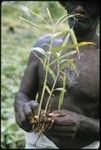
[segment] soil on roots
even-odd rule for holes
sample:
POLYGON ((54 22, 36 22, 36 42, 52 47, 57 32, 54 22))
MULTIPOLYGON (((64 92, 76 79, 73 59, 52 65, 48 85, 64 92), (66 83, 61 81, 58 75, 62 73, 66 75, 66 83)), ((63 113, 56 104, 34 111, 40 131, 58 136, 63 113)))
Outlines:
POLYGON ((41 112, 39 116, 39 117, 36 115, 35 115, 31 118, 32 130, 37 133, 40 134, 47 130, 48 129, 50 129, 51 128, 53 124, 53 120, 51 116, 50 117, 48 113, 44 114, 44 110, 41 110, 41 112))

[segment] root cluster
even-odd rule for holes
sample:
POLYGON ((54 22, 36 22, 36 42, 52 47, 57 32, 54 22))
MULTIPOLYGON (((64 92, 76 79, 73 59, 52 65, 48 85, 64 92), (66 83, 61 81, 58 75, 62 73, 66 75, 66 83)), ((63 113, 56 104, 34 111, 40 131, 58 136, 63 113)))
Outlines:
POLYGON ((52 119, 48 114, 44 115, 44 110, 41 110, 41 112, 39 117, 39 119, 37 115, 35 115, 31 118, 32 130, 37 133, 40 134, 44 132, 46 130, 52 127, 53 121, 52 119))

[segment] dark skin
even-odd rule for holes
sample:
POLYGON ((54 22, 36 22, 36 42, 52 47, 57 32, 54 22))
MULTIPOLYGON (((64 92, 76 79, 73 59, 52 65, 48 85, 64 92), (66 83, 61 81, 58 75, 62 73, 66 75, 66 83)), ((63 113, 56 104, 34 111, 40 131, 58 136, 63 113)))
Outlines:
MULTIPOLYGON (((73 70, 65 70, 68 76, 69 82, 66 86, 67 91, 65 95, 61 110, 59 116, 57 113, 59 92, 55 92, 51 100, 52 102, 51 112, 50 116, 54 117, 54 122, 53 127, 45 132, 45 135, 52 141, 60 148, 67 148, 65 149, 74 148, 81 148, 88 145, 95 141, 99 140, 99 42, 98 40, 99 38, 96 32, 97 27, 99 18, 98 13, 99 15, 99 10, 98 6, 94 2, 90 4, 83 1, 76 1, 75 3, 68 1, 65 3, 61 1, 62 5, 67 9, 70 14, 75 13, 80 13, 84 15, 84 17, 78 17, 75 23, 74 30, 78 40, 78 42, 83 41, 89 41, 95 42, 96 45, 91 46, 87 46, 80 48, 80 59, 76 56, 75 61, 79 75, 78 79, 73 70)), ((35 102, 36 94, 39 93, 39 100, 40 98, 41 92, 44 79, 44 71, 41 63, 35 56, 32 52, 31 52, 27 66, 26 70, 22 79, 20 87, 15 99, 15 115, 17 124, 25 131, 30 132, 32 126, 29 121, 29 117, 31 117, 33 113, 35 113, 39 106, 37 102, 35 102)), ((39 40, 35 45, 36 46, 43 48, 47 50, 48 48, 43 43, 50 43, 50 36, 46 35, 39 40)), ((63 41, 63 37, 59 38, 60 39, 55 40, 53 46, 61 45, 63 41)), ((48 78, 48 84, 51 88, 52 84, 53 83, 49 75, 48 78)), ((45 104, 47 100, 47 92, 44 98, 44 102, 42 108, 44 109, 45 104)), ((58 80, 56 87, 60 87, 62 82, 58 80)), ((72 19, 70 24, 72 27, 72 19)), ((53 68, 54 70, 54 65, 53 68)))

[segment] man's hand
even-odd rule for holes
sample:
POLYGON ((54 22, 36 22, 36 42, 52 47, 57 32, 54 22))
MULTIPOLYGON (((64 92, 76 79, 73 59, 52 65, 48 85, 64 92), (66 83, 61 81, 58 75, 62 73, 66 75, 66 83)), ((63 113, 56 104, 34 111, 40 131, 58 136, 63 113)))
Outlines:
POLYGON ((38 107, 38 103, 32 100, 33 101, 22 103, 24 104, 20 103, 16 103, 15 112, 16 121, 19 126, 24 130, 28 132, 30 132, 32 129, 32 124, 30 122, 30 118, 36 114, 37 112, 38 107))
POLYGON ((54 121, 53 127, 50 129, 50 133, 51 131, 54 135, 55 136, 59 136, 61 138, 69 137, 72 138, 75 136, 77 131, 78 131, 80 123, 80 115, 74 112, 69 111, 65 110, 61 110, 59 111, 54 111, 50 114, 48 115, 52 116, 52 117, 54 121))

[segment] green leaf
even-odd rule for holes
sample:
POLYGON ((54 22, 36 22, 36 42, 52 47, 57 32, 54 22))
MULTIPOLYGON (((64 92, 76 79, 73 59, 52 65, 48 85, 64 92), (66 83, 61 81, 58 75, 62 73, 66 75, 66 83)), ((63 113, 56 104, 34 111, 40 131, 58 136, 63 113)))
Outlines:
POLYGON ((71 60, 68 60, 64 63, 61 64, 60 69, 61 70, 65 69, 66 68, 71 68, 71 65, 74 69, 73 62, 74 64, 74 59, 69 59, 71 60))
POLYGON ((68 29, 66 27, 65 29, 59 32, 54 34, 53 37, 54 39, 67 33, 68 31, 68 29))
MULTIPOLYGON (((85 42, 81 42, 77 44, 79 47, 82 46, 91 45, 95 45, 95 43, 93 42, 87 42, 83 41, 85 42)), ((74 46, 76 46, 75 44, 74 46)))
MULTIPOLYGON (((65 17, 59 24, 61 24, 70 18, 76 16, 74 15, 69 15, 65 17)), ((70 24, 66 24, 68 25, 70 24)), ((68 27, 69 27, 70 26, 68 26, 68 27)))
POLYGON ((61 60, 65 58, 67 59, 67 58, 76 53, 76 51, 71 51, 67 53, 64 53, 66 54, 59 56, 61 57, 58 57, 51 62, 50 65, 54 64, 55 63, 59 60, 61 60))
POLYGON ((66 81, 66 75, 67 74, 63 73, 64 74, 63 83, 63 87, 60 94, 58 105, 58 110, 60 110, 62 104, 64 99, 64 94, 66 90, 63 89, 65 89, 66 81))
POLYGON ((66 37, 63 43, 62 42, 62 47, 66 46, 69 40, 70 34, 69 32, 68 32, 66 37))
POLYGON ((76 68, 76 66, 72 61, 71 63, 71 67, 75 72, 77 76, 78 78, 79 76, 79 74, 76 68))
POLYGON ((55 92, 55 90, 59 91, 63 91, 63 89, 65 93, 67 91, 62 87, 54 89, 55 92))
POLYGON ((26 19, 22 17, 19 17, 20 19, 27 22, 28 23, 41 30, 44 31, 44 29, 37 25, 26 19))
POLYGON ((53 20, 50 12, 48 8, 46 9, 47 11, 47 13, 49 17, 52 24, 53 26, 53 20))
POLYGON ((46 66, 47 69, 54 81, 55 81, 56 77, 56 76, 53 70, 48 66, 46 66))
POLYGON ((39 18, 50 26, 49 22, 46 21, 43 17, 29 9, 30 8, 26 7, 29 12, 31 12, 31 13, 39 18))
POLYGON ((48 86, 47 84, 45 87, 47 91, 49 94, 50 95, 51 95, 51 91, 48 86))
POLYGON ((54 53, 65 50, 72 49, 74 48, 83 46, 88 45, 96 45, 92 42, 82 42, 75 44, 71 44, 57 47, 52 47, 52 53, 54 53))
POLYGON ((60 65, 61 64, 67 61, 67 59, 63 59, 60 61, 60 65))
POLYGON ((66 58, 70 57, 70 56, 75 54, 77 52, 75 50, 73 51, 68 52, 63 55, 60 56, 60 59, 66 58))
POLYGON ((67 17, 67 12, 66 14, 60 17, 55 24, 54 26, 55 28, 66 15, 67 17))
MULTIPOLYGON (((72 17, 73 19, 76 15, 80 15, 79 14, 75 14, 71 15, 69 14, 65 14, 67 15, 64 15, 58 19, 58 20, 55 24, 54 26, 55 28, 59 25, 63 23, 67 20, 72 17)), ((67 24, 67 27, 69 27, 69 24, 67 24)))
POLYGON ((33 46, 32 51, 36 51, 45 56, 46 57, 48 57, 48 55, 46 51, 39 47, 34 47, 33 46))
POLYGON ((72 28, 70 31, 70 32, 72 40, 74 44, 74 45, 78 45, 76 46, 75 47, 78 53, 79 53, 79 49, 77 39, 73 30, 72 28))
POLYGON ((40 60, 43 65, 44 65, 44 63, 42 59, 43 58, 41 58, 35 53, 34 52, 34 51, 31 52, 40 60))

